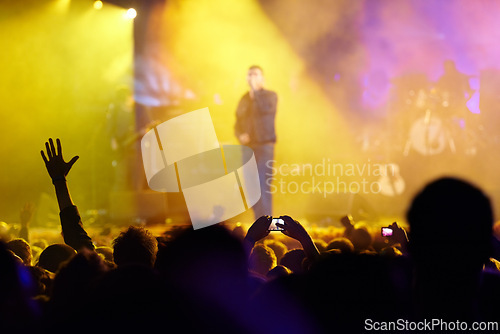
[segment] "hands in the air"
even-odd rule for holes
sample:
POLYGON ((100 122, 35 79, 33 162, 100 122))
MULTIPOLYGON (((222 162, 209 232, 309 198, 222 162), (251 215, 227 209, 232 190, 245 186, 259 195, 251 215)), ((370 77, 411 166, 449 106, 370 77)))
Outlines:
POLYGON ((50 177, 52 178, 53 182, 56 181, 65 180, 65 178, 75 162, 79 159, 79 155, 74 157, 68 162, 65 162, 62 155, 62 147, 59 139, 56 139, 57 147, 57 151, 54 145, 52 138, 50 138, 48 142, 45 143, 47 153, 47 157, 42 149, 41 154, 50 177))
POLYGON ((284 223, 276 223, 276 226, 283 228, 282 233, 292 238, 297 240, 301 243, 311 238, 303 226, 297 221, 290 217, 285 215, 286 216, 280 216, 284 223))
POLYGON ((392 236, 387 237, 395 242, 404 243, 408 242, 408 240, 406 232, 404 228, 400 226, 399 226, 397 222, 395 222, 388 226, 393 230, 393 232, 392 236))
MULTIPOLYGON (((312 239, 303 226, 297 221, 288 216, 280 216, 279 218, 283 220, 283 223, 276 223, 276 226, 282 228, 282 233, 290 237, 299 241, 302 245, 307 257, 310 259, 314 259, 318 257, 319 253, 312 239)), ((249 229, 245 238, 245 245, 247 253, 249 255, 252 248, 257 241, 265 237, 269 234, 269 226, 270 226, 272 217, 268 216, 262 216, 254 222, 254 223, 249 229)))
POLYGON ((283 223, 276 223, 276 226, 283 228, 282 233, 294 239, 298 240, 301 244, 305 252, 308 259, 313 260, 319 256, 319 252, 313 241, 313 240, 305 229, 299 222, 288 216, 280 216, 281 219, 283 219, 283 223))
POLYGON ((28 226, 32 218, 34 210, 34 204, 30 202, 29 202, 24 205, 20 212, 20 221, 22 226, 28 226))
MULTIPOLYGON (((309 235, 302 225, 297 221, 288 216, 280 216, 279 218, 283 220, 283 223, 276 223, 276 226, 283 228, 282 233, 288 236, 301 242, 310 239, 309 235)), ((247 233, 246 238, 254 242, 256 242, 261 239, 265 237, 270 233, 269 228, 271 221, 271 216, 262 216, 255 221, 249 229, 247 233)))
POLYGON ((259 240, 265 237, 269 234, 269 227, 271 223, 271 217, 269 216, 262 216, 256 220, 249 229, 246 235, 246 238, 250 241, 254 243, 259 240))
POLYGON ((388 226, 393 230, 393 232, 392 236, 387 237, 392 244, 397 244, 398 242, 401 246, 403 253, 406 252, 408 241, 407 233, 406 232, 404 228, 400 226, 397 222, 395 222, 388 226))

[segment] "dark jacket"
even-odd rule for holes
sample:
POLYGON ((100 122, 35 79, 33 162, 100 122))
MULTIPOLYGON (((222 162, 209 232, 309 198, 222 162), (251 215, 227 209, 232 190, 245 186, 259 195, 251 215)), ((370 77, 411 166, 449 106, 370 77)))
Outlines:
POLYGON ((247 93, 241 98, 236 111, 235 135, 238 137, 244 133, 248 133, 250 137, 250 141, 249 145, 272 143, 276 143, 275 123, 275 119, 277 108, 277 94, 272 91, 262 89, 254 92, 254 99, 252 100, 249 93, 247 93))

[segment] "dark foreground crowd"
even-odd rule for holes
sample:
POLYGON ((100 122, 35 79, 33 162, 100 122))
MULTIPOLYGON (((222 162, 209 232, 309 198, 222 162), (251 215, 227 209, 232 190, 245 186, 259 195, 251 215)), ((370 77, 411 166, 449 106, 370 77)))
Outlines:
POLYGON ((281 232, 269 232, 270 217, 259 217, 246 232, 239 227, 232 230, 221 224, 194 231, 191 227, 178 227, 156 237, 143 227, 131 226, 114 239, 111 247, 97 247, 84 228, 67 186, 66 176, 78 157, 64 162, 60 142, 49 141, 42 155, 55 188, 59 207, 64 244, 30 245, 26 225, 21 228, 20 235, 7 237, 0 244, 0 333, 352 333, 368 332, 392 322, 401 325, 398 330, 410 332, 411 326, 403 327, 404 323, 424 323, 438 319, 445 323, 460 322, 469 325, 489 321, 491 333, 500 332, 500 270, 498 241, 492 234, 493 216, 490 201, 481 190, 465 181, 452 178, 442 178, 427 185, 413 200, 408 210, 409 231, 395 223, 389 227, 394 231, 382 248, 377 246, 365 228, 355 226, 346 216, 342 221, 345 227, 343 234, 327 243, 315 240, 299 222, 288 216, 282 216, 281 232), (274 237, 277 233, 301 246, 293 249, 274 237), (34 260, 34 249, 41 250, 34 260))

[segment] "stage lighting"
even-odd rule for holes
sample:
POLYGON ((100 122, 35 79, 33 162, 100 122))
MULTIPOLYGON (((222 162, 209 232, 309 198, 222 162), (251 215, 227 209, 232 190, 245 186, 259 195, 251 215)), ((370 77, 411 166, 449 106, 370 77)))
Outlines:
POLYGON ((93 7, 94 5, 95 10, 96 8, 97 10, 102 9, 103 5, 103 2, 99 0, 98 0, 96 2, 95 0, 93 7))
POLYGON ((129 8, 131 9, 128 9, 125 16, 126 16, 126 18, 130 19, 134 19, 137 15, 137 13, 135 9, 133 8, 129 8))

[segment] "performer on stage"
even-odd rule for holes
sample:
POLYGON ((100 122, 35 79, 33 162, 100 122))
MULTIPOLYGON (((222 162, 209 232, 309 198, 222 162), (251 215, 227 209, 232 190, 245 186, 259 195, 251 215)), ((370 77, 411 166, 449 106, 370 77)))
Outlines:
POLYGON ((240 100, 236 112, 235 134, 241 144, 248 146, 254 150, 259 174, 261 193, 261 198, 253 207, 254 214, 256 219, 264 215, 272 215, 272 199, 270 188, 274 155, 274 149, 276 141, 275 124, 275 118, 277 107, 277 94, 272 91, 264 89, 264 82, 263 71, 261 67, 254 65, 248 69, 247 79, 250 89, 240 100))
POLYGON ((435 89, 439 97, 439 102, 441 102, 441 107, 439 111, 443 117, 459 117, 463 118, 466 114, 467 110, 466 103, 470 99, 474 92, 469 83, 470 76, 460 72, 457 68, 454 61, 450 60, 445 60, 443 65, 444 69, 444 73, 439 79, 436 84, 435 89))

